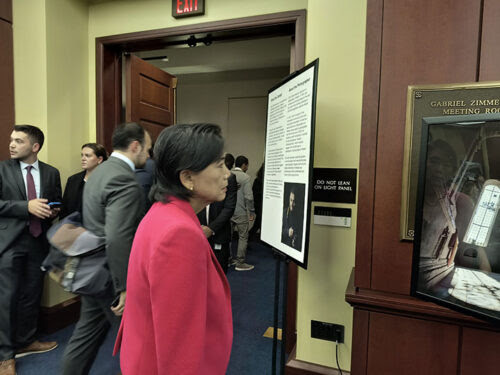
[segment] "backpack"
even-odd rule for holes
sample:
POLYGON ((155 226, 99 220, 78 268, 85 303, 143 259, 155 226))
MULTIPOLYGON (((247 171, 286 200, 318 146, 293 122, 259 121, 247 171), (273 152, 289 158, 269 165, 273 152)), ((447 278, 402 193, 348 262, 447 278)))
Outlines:
POLYGON ((49 273, 49 276, 67 291, 76 294, 97 297, 112 294, 112 283, 105 250, 105 238, 97 236, 83 227, 80 212, 74 212, 52 226, 47 233, 47 238, 50 244, 49 254, 43 261, 41 268, 49 273))

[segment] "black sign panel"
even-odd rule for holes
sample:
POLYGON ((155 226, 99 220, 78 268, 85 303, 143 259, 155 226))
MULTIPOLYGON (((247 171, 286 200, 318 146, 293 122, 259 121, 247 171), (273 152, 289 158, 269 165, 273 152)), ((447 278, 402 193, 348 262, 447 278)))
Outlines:
POLYGON ((191 16, 201 15, 205 14, 205 0, 172 0, 172 16, 175 18, 179 18, 191 16))
POLYGON ((314 168, 312 192, 312 200, 315 201, 327 202, 346 203, 355 203, 356 193, 356 185, 357 169, 320 168, 314 168))

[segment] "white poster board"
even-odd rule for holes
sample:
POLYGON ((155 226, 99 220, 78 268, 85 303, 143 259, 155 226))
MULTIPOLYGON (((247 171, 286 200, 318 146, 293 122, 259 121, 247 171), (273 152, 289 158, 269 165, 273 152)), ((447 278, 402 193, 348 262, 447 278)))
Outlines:
POLYGON ((311 187, 314 141, 314 131, 317 79, 319 59, 291 75, 269 91, 268 96, 265 165, 262 215, 261 240, 265 242, 290 258, 303 268, 307 268, 307 262, 311 198, 311 187))

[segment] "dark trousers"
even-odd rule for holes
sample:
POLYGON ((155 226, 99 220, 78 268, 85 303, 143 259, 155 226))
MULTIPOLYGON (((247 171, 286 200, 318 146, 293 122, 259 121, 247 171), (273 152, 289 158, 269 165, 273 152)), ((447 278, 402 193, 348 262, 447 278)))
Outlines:
POLYGON ((46 255, 43 239, 44 234, 37 238, 33 237, 26 228, 10 247, 0 255, 0 360, 5 360, 13 358, 16 350, 29 345, 34 341, 37 328, 38 317, 43 286, 43 273, 39 267, 46 255))
POLYGON ((62 375, 81 375, 88 374, 100 347, 106 337, 106 335, 111 327, 115 330, 119 329, 120 319, 109 309, 114 298, 111 291, 108 297, 96 298, 88 296, 81 296, 81 308, 80 317, 64 353, 62 363, 62 375))
POLYGON ((224 272, 225 273, 227 274, 228 269, 228 265, 230 254, 230 245, 229 243, 221 244, 221 249, 217 250, 215 249, 214 244, 211 243, 212 248, 216 257, 224 272))

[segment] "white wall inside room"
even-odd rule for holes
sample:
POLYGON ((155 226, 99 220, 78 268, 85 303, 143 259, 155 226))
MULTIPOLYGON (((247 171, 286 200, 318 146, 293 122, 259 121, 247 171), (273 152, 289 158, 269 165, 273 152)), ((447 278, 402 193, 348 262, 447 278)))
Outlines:
POLYGON ((267 101, 267 91, 289 73, 289 67, 278 68, 247 70, 182 75, 178 76, 177 101, 177 122, 182 123, 207 122, 215 123, 221 126, 226 142, 226 151, 231 153, 235 156, 242 154, 248 157, 250 164, 248 173, 253 179, 262 162, 265 143, 265 136, 267 101))
POLYGON ((228 125, 226 135, 226 149, 236 157, 241 153, 249 159, 249 168, 247 172, 253 179, 264 160, 265 139, 267 106, 267 96, 260 96, 257 97, 229 98, 228 105, 228 125))

